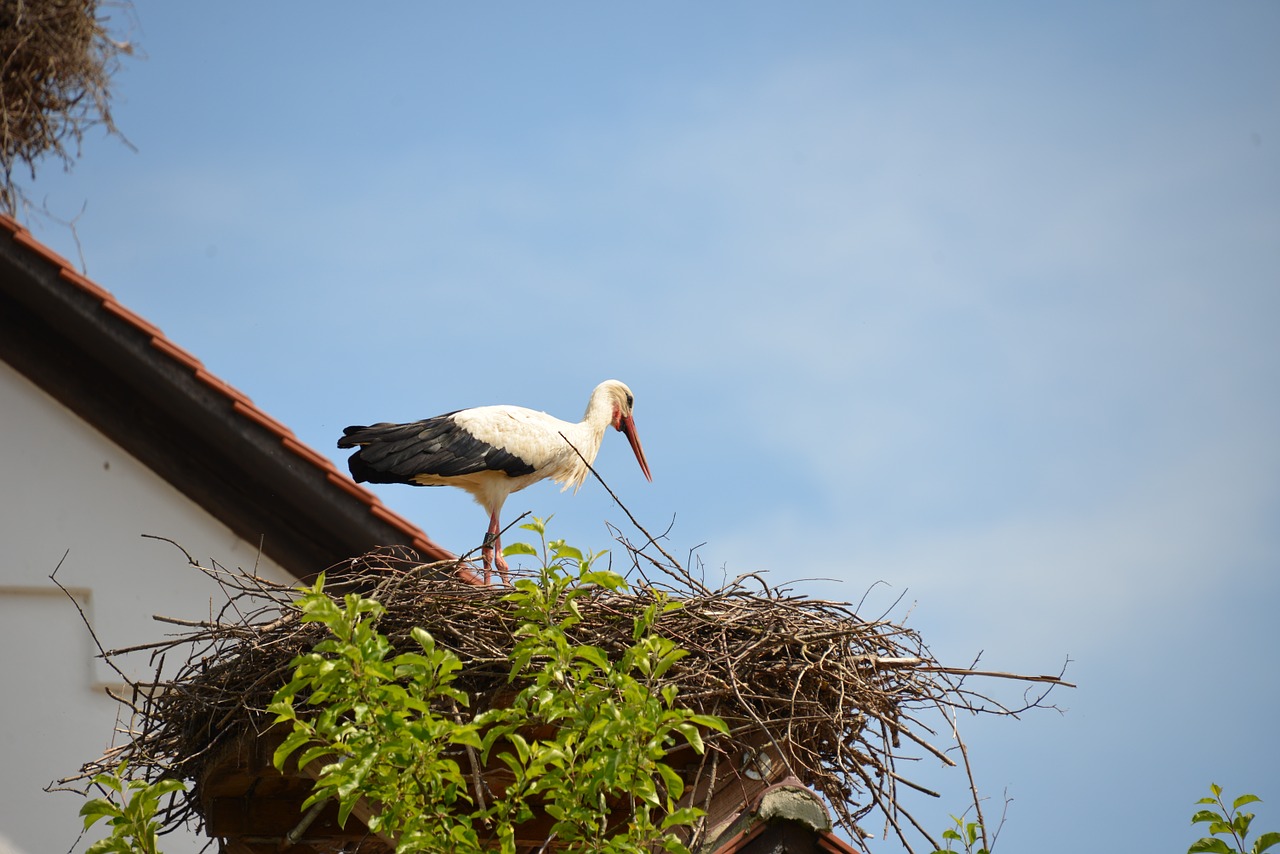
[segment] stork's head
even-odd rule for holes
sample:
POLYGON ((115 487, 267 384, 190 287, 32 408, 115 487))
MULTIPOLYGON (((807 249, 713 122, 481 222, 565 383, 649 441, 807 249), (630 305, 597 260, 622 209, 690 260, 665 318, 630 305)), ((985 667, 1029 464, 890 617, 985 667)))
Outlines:
POLYGON ((617 380, 608 380, 598 386, 593 395, 606 394, 611 408, 611 425, 617 430, 624 433, 628 440, 645 477, 652 482, 652 478, 636 429, 633 415, 634 397, 628 386, 617 380))

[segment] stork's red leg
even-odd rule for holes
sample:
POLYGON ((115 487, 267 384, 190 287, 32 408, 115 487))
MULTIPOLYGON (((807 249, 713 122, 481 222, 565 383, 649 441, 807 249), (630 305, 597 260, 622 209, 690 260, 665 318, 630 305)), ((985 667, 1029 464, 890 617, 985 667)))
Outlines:
POLYGON ((497 536, 497 515, 491 515, 489 527, 484 538, 481 551, 483 566, 483 578, 486 585, 490 585, 493 564, 494 548, 497 536))
POLYGON ((500 536, 495 542, 495 551, 494 560, 495 566, 504 584, 510 587, 509 568, 502 553, 500 536))
POLYGON ((493 512, 490 517, 490 522, 482 548, 482 556, 484 567, 484 579, 486 584, 490 583, 492 569, 496 566, 498 572, 504 583, 509 584, 509 575, 508 566, 502 554, 502 549, 500 537, 500 525, 497 512, 493 512))

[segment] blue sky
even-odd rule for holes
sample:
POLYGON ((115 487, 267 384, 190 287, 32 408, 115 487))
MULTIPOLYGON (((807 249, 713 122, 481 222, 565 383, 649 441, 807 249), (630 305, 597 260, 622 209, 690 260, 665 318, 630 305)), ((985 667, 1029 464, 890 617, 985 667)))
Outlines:
MULTIPOLYGON (((614 376, 631 384, 654 483, 646 484, 620 436, 607 436, 597 467, 647 528, 670 529, 671 552, 696 552, 711 579, 762 569, 801 593, 856 601, 878 580, 871 602, 884 608, 905 591, 901 613, 947 661, 1054 673, 1068 656, 1078 689, 1055 697, 1069 712, 962 723, 984 792, 1014 797, 998 850, 1185 849, 1191 805, 1211 781, 1263 796, 1259 824, 1280 828, 1277 724, 1280 575, 1280 6, 1269 3, 891 4, 381 4, 362 17, 348 4, 169 4, 140 0, 121 30, 146 53, 118 74, 116 120, 137 151, 94 135, 70 175, 51 164, 28 192, 61 218, 77 216, 78 249, 64 227, 28 217, 38 236, 73 259, 83 252, 88 274, 325 453, 347 423, 418 418, 469 405, 507 401, 577 418, 596 382, 614 376)), ((604 521, 627 521, 595 483, 571 497, 544 485, 513 496, 505 514, 555 514, 554 532, 586 547, 610 545, 604 521)), ((383 500, 457 551, 479 543, 485 516, 462 492, 383 487, 383 500)), ((964 804, 965 780, 921 761, 918 774, 946 796, 917 810, 936 831, 964 804)))

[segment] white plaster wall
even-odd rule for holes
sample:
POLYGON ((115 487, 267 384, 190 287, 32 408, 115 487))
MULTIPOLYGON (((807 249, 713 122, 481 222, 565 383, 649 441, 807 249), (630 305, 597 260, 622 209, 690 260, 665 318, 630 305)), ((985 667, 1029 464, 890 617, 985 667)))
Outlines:
MULTIPOLYGON (((182 544, 198 561, 253 568, 271 580, 292 584, 292 578, 189 499, 4 363, 0 361, 0 844, 23 854, 69 851, 78 835, 80 799, 70 794, 47 794, 41 789, 53 780, 75 772, 83 761, 98 757, 112 741, 118 706, 104 694, 105 686, 119 681, 108 667, 92 658, 96 651, 75 607, 47 578, 62 561, 57 580, 74 591, 104 647, 117 648, 157 640, 178 629, 151 620, 153 614, 190 619, 204 618, 223 600, 217 586, 187 566, 182 553, 168 543, 143 538, 143 534, 161 535, 182 544)), ((199 851, 204 840, 171 836, 161 841, 168 854, 199 851)), ((138 657, 125 668, 133 677, 151 672, 145 658, 138 657)))

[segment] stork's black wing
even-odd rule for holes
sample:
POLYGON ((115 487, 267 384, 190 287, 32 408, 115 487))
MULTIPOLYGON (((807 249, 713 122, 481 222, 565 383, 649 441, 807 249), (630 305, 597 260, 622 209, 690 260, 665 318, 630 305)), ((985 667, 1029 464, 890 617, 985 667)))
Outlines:
POLYGON ((344 429, 344 436, 338 440, 338 448, 359 448, 347 461, 352 475, 357 482, 428 485, 413 479, 421 474, 447 478, 487 471, 501 471, 512 477, 533 473, 535 469, 530 463, 509 452, 479 440, 454 419, 455 412, 407 424, 380 423, 368 426, 351 426, 344 429))

